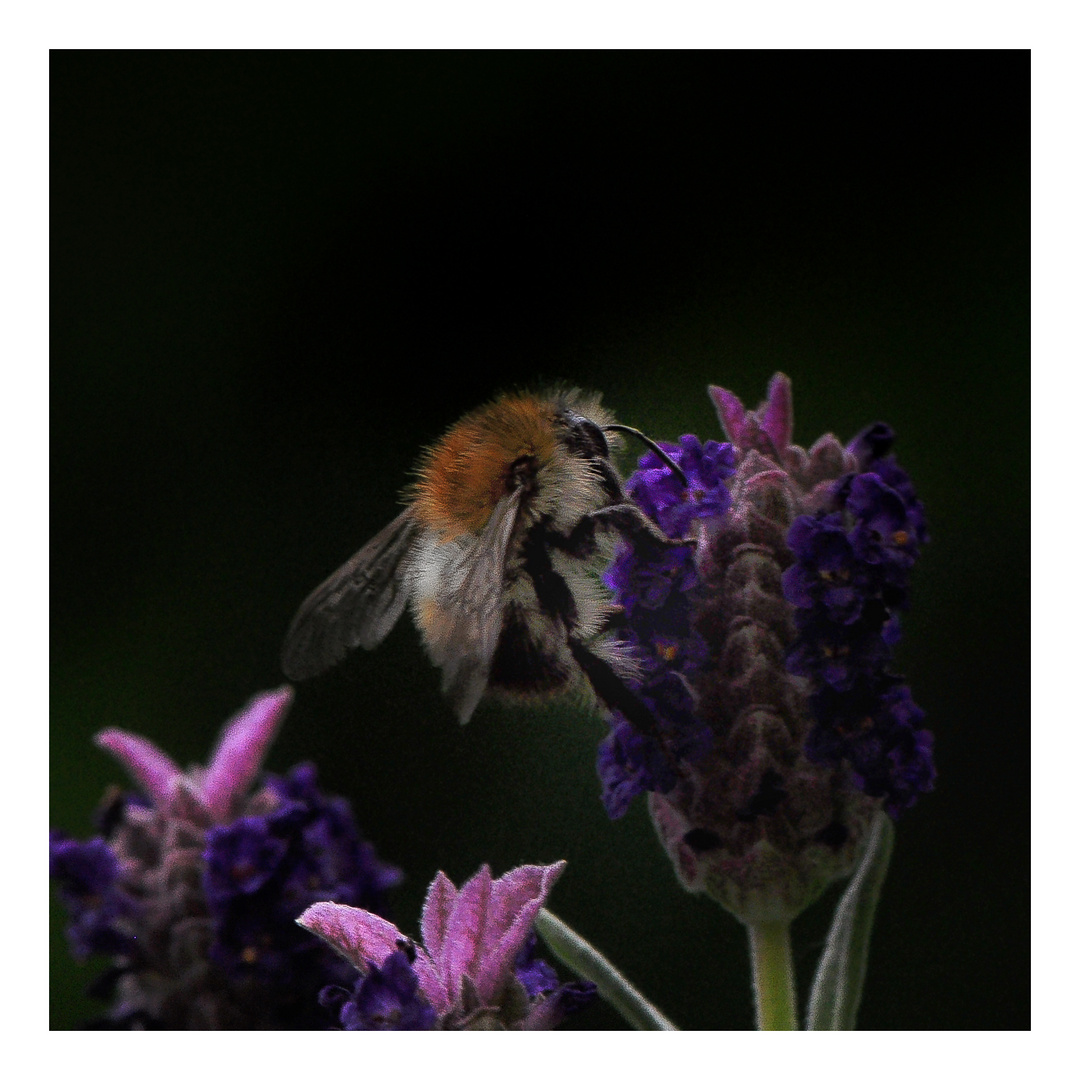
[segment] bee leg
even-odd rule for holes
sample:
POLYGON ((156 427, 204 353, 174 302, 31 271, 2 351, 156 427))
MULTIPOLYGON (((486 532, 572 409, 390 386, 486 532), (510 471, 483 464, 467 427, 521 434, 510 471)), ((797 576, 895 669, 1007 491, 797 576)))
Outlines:
POLYGON ((621 714, 640 732, 659 740, 660 733, 654 716, 645 704, 623 681, 609 664, 590 650, 575 635, 569 634, 568 643, 572 656, 587 678, 598 699, 608 708, 621 714))
POLYGON ((628 502, 619 502, 597 509, 584 516, 569 533, 561 537, 551 537, 554 543, 569 554, 583 558, 589 557, 596 548, 596 528, 612 529, 619 532, 635 545, 652 545, 657 548, 681 546, 694 542, 686 539, 671 539, 635 504, 628 502))
POLYGON ((593 653, 571 633, 568 637, 568 644, 573 657, 588 679, 599 700, 610 710, 617 711, 640 733, 655 740, 674 773, 679 776, 684 775, 682 765, 675 756, 670 745, 662 738, 655 716, 642 700, 628 687, 607 662, 593 653))

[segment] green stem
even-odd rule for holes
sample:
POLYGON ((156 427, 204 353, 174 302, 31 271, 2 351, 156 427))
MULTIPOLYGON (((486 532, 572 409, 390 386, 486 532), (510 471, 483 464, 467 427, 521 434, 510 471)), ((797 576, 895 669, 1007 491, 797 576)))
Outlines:
POLYGON ((788 922, 772 922, 748 926, 758 1030, 797 1030, 797 1018, 790 935, 788 922))
POLYGON ((667 1018, 646 999, 605 957, 548 910, 541 908, 534 927, 554 954, 576 974, 595 983, 600 996, 611 1004, 632 1027, 638 1030, 679 1030, 667 1018))

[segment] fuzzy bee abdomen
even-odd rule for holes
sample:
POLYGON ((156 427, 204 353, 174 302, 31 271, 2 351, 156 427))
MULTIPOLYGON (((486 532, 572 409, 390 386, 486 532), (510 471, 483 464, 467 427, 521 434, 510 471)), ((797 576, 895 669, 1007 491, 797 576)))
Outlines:
POLYGON ((561 626, 554 634, 548 620, 534 610, 530 610, 512 601, 504 608, 501 633, 492 661, 488 684, 493 688, 519 695, 535 696, 553 693, 567 686, 574 674, 571 657, 565 647, 558 649, 552 648, 553 643, 561 641, 561 626), (531 625, 538 621, 546 624, 542 626, 531 625))

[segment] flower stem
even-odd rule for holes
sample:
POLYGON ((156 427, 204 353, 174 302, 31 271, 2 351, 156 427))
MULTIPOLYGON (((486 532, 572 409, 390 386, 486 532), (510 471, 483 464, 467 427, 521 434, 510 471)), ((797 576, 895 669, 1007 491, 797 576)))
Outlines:
POLYGON ((632 1027, 638 1030, 679 1030, 657 1009, 598 951, 548 910, 541 908, 534 927, 555 955, 576 974, 595 983, 600 996, 615 1008, 632 1027))
POLYGON ((770 922, 748 926, 757 1022, 758 1030, 797 1030, 797 1019, 789 922, 770 922))

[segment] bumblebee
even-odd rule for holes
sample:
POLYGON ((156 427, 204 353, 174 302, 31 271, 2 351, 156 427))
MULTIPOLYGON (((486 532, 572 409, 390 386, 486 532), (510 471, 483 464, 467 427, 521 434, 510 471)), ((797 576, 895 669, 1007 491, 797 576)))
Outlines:
POLYGON ((685 475, 657 445, 637 430, 614 422, 597 395, 562 389, 546 394, 507 394, 467 414, 421 456, 403 511, 305 599, 287 632, 281 666, 290 680, 303 680, 327 670, 356 648, 373 649, 382 642, 408 605, 432 661, 442 672, 442 690, 462 725, 468 721, 486 691, 536 698, 584 685, 608 708, 617 709, 644 731, 654 727, 651 715, 626 683, 634 665, 605 634, 615 613, 597 576, 617 533, 635 544, 675 544, 626 495, 610 457, 621 432, 634 435, 650 446, 685 484, 685 475))

